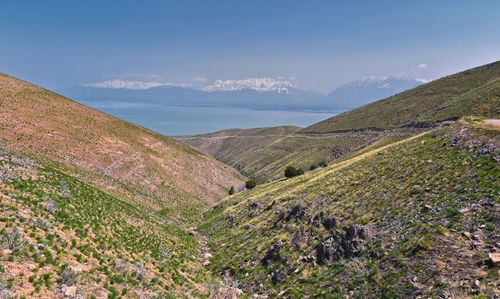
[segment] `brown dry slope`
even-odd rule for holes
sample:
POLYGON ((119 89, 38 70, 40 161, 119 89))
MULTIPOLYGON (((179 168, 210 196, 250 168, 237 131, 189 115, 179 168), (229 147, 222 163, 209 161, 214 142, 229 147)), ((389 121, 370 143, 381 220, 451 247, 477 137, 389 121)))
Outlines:
POLYGON ((34 154, 75 168, 89 170, 90 174, 96 171, 122 183, 133 187, 157 198, 168 205, 185 205, 183 198, 195 197, 206 203, 212 203, 224 196, 231 185, 238 186, 242 184, 237 172, 230 167, 164 136, 141 127, 118 119, 82 105, 44 89, 20 80, 4 75, 0 75, 0 141, 4 147, 21 152, 34 154))

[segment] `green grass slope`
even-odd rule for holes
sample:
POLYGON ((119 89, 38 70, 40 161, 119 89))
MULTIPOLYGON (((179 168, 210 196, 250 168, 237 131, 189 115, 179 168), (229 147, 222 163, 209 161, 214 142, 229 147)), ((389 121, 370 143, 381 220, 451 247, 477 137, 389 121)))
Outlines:
POLYGON ((351 110, 306 128, 300 132, 307 133, 323 133, 350 130, 377 129, 387 129, 404 125, 408 123, 425 120, 430 121, 441 120, 445 117, 455 118, 469 115, 488 116, 492 114, 498 115, 498 80, 500 76, 500 61, 492 63, 439 79, 379 101, 351 110), (491 95, 486 99, 480 99, 481 105, 474 105, 472 101, 474 96, 466 93, 473 93, 475 92, 486 91, 491 95), (447 108, 439 113, 435 109, 447 108), (488 100, 493 102, 486 102, 488 100))
POLYGON ((311 165, 324 161, 331 161, 352 150, 364 144, 365 138, 358 136, 334 137, 295 135, 301 128, 290 126, 277 127, 250 129, 234 129, 199 135, 174 137, 180 142, 204 153, 208 154, 240 171, 243 175, 254 178, 262 182, 282 178, 284 170, 289 164, 308 171, 311 165))
POLYGON ((500 188, 500 130, 477 124, 462 122, 452 126, 417 135, 407 139, 390 143, 386 140, 350 158, 335 162, 324 169, 284 181, 268 183, 230 197, 222 202, 206 215, 205 222, 197 229, 208 237, 213 256, 210 267, 213 271, 229 275, 240 284, 247 294, 254 293, 276 297, 302 298, 307 296, 331 298, 358 297, 406 298, 413 297, 437 297, 498 296, 500 276, 497 268, 488 262, 488 255, 500 251, 500 188))
POLYGON ((240 155, 271 143, 283 137, 297 132, 303 128, 292 126, 280 126, 276 127, 272 127, 248 129, 232 129, 214 132, 212 133, 189 136, 179 136, 174 138, 182 143, 214 157, 218 160, 231 165, 234 157, 240 155))
POLYGON ((463 94, 422 115, 418 117, 417 121, 440 121, 448 119, 459 118, 465 115, 472 114, 478 116, 482 116, 490 118, 500 118, 500 77, 494 81, 490 82, 463 94))
POLYGON ((163 298, 198 297, 211 291, 206 287, 210 277, 197 259, 200 245, 195 237, 171 219, 167 212, 156 212, 147 205, 126 196, 107 193, 62 171, 66 167, 31 159, 23 155, 0 148, 0 228, 1 242, 0 291, 5 297, 58 298, 81 295, 87 298, 100 298, 105 294, 110 298, 125 297, 138 298, 159 296, 163 298))
POLYGON ((319 162, 325 161, 329 162, 356 148, 365 143, 364 138, 354 137, 317 138, 304 136, 295 136, 293 137, 283 137, 269 144, 248 152, 232 157, 230 165, 237 169, 243 174, 250 177, 254 177, 261 181, 265 181, 279 179, 284 177, 284 169, 289 165, 309 171, 311 165, 318 165, 319 162))
POLYGON ((207 296, 218 290, 220 283, 203 268, 202 240, 189 229, 199 223, 201 214, 226 195, 229 187, 242 185, 239 173, 230 167, 167 137, 84 106, 44 89, 20 80, 0 74, 0 298, 60 298, 81 295, 87 298, 140 298, 149 297, 172 298, 187 297, 195 298, 207 296))

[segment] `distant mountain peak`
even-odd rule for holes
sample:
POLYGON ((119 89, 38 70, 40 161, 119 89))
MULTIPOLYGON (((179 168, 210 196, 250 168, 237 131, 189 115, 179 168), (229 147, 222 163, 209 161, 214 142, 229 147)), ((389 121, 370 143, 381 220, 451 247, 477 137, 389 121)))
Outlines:
POLYGON ((114 80, 110 80, 98 83, 91 83, 85 84, 83 86, 100 88, 117 89, 143 90, 151 88, 163 86, 166 87, 189 87, 189 84, 181 84, 166 82, 161 82, 139 81, 135 81, 115 79, 114 80))
POLYGON ((257 78, 253 77, 249 78, 240 80, 217 80, 213 83, 202 88, 202 90, 210 92, 223 91, 236 91, 248 89, 253 90, 260 92, 274 92, 287 94, 293 89, 298 89, 292 82, 285 80, 281 79, 269 78, 257 78))

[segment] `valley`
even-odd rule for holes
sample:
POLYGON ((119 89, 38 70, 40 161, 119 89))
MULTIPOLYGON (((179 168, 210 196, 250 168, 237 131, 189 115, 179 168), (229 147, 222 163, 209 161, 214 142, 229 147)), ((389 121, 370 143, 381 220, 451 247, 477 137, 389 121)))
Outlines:
POLYGON ((0 225, 1 242, 0 295, 9 298, 294 298, 312 297, 349 298, 379 297, 384 298, 485 298, 499 296, 500 210, 500 132, 498 126, 500 108, 500 62, 495 62, 424 84, 390 97, 346 112, 305 128, 290 126, 248 129, 232 129, 197 135, 168 137, 90 108, 30 83, 5 75, 0 75, 0 225), (304 169, 305 173, 291 178, 284 177, 287 166, 304 169), (256 179, 257 187, 245 189, 246 179, 256 179))

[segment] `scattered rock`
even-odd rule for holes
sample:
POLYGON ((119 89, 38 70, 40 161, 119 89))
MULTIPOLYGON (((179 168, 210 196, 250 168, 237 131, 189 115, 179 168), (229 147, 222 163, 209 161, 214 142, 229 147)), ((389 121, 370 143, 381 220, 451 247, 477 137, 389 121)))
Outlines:
POLYGON ((236 224, 235 218, 234 214, 231 213, 227 215, 226 218, 232 225, 233 226, 237 225, 236 224))
POLYGON ((45 210, 49 212, 50 213, 55 213, 59 211, 60 210, 59 208, 53 201, 49 200, 50 201, 45 202, 45 210))
POLYGON ((281 241, 277 241, 272 248, 268 250, 268 251, 264 257, 261 261, 262 265, 266 265, 270 262, 268 261, 277 261, 281 260, 281 257, 279 253, 281 246, 281 241))
POLYGON ((439 290, 438 294, 440 298, 446 299, 450 298, 450 294, 447 291, 443 290, 439 290))
POLYGON ((275 271, 277 272, 274 272, 271 278, 271 282, 275 285, 276 285, 282 282, 285 276, 284 274, 279 271, 275 271))
POLYGON ((498 252, 494 252, 496 253, 490 253, 488 254, 489 260, 490 262, 493 266, 500 267, 500 253, 498 252))
POLYGON ((76 297, 77 287, 75 286, 70 286, 62 285, 61 289, 63 296, 68 298, 72 298, 76 297))
POLYGON ((325 242, 323 242, 319 244, 316 249, 316 260, 318 264, 323 265, 327 263, 327 262, 331 260, 330 252, 330 248, 328 246, 325 242))
POLYGON ((323 226, 327 229, 329 230, 335 228, 336 226, 336 219, 334 217, 330 217, 324 220, 326 221, 323 222, 323 226))
POLYGON ((243 294, 242 290, 239 289, 234 287, 223 287, 218 289, 211 293, 211 295, 207 298, 212 299, 234 299, 239 298, 239 296, 243 294))
POLYGON ((311 223, 314 226, 319 228, 321 224, 321 220, 323 219, 324 215, 323 211, 322 213, 321 211, 320 213, 315 215, 312 220, 311 223))
POLYGON ((328 238, 317 246, 316 251, 316 260, 318 264, 325 264, 332 260, 337 260, 359 255, 359 247, 367 236, 367 231, 365 227, 359 224, 355 224, 344 228, 345 233, 339 232, 328 238))
POLYGON ((298 219, 302 219, 302 218, 304 215, 304 209, 301 203, 299 203, 293 207, 286 219, 288 221, 294 221, 298 219))
POLYGON ((84 270, 79 266, 69 266, 68 268, 76 273, 80 273, 84 270))
POLYGON ((424 205, 424 209, 427 211, 432 211, 433 209, 433 207, 429 205, 425 204, 427 205, 424 205))
POLYGON ((346 239, 348 240, 352 240, 355 238, 365 239, 366 237, 366 228, 361 225, 357 224, 355 224, 345 228, 344 229, 346 232, 346 239))
POLYGON ((0 298, 16 298, 16 294, 13 292, 9 290, 3 289, 5 290, 0 290, 0 298))

